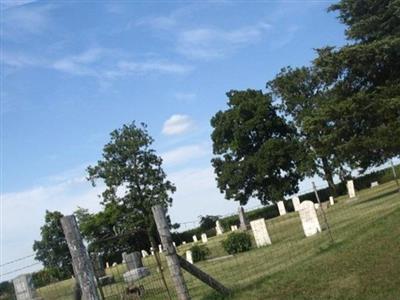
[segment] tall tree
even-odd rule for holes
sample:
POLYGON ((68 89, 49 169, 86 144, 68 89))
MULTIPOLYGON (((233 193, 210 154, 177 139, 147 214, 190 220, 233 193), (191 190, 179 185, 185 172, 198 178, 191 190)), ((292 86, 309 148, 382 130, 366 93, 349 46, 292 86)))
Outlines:
POLYGON ((237 201, 242 205, 246 204, 251 197, 256 197, 264 204, 279 201, 286 195, 292 194, 298 191, 298 183, 304 177, 302 166, 306 157, 302 144, 298 141, 295 129, 283 117, 279 116, 270 95, 256 90, 247 90, 245 91, 231 91, 227 93, 228 99, 228 110, 220 111, 210 120, 213 130, 211 137, 213 142, 213 152, 216 156, 211 160, 217 176, 217 183, 220 190, 225 193, 225 198, 237 201))
POLYGON ((63 214, 57 211, 52 212, 50 211, 46 211, 45 218, 45 223, 41 228, 41 241, 34 241, 33 248, 35 252, 35 259, 43 263, 44 267, 57 270, 59 275, 64 278, 73 274, 71 257, 65 237, 62 229, 60 220, 63 214))
POLYGON ((172 197, 169 195, 175 191, 175 187, 166 177, 166 175, 162 168, 162 160, 151 147, 153 139, 148 133, 146 125, 142 123, 140 127, 136 126, 135 123, 124 125, 120 129, 114 130, 111 134, 111 140, 103 147, 103 159, 98 161, 96 165, 87 167, 88 178, 94 186, 99 179, 105 183, 106 188, 102 195, 102 201, 103 205, 114 204, 127 212, 124 216, 124 226, 131 228, 131 230, 138 229, 146 230, 150 239, 152 246, 156 247, 155 234, 155 226, 151 210, 152 206, 158 204, 166 208, 172 204, 172 197))

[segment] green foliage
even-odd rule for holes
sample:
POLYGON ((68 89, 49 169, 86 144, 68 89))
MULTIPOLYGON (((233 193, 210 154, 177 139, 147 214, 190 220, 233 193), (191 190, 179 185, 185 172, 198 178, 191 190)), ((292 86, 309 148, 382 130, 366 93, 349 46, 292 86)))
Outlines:
POLYGON ((71 258, 67 243, 62 229, 60 219, 64 215, 57 211, 51 212, 46 210, 45 219, 45 223, 41 228, 41 241, 34 241, 33 248, 35 252, 35 259, 43 263, 44 267, 55 270, 60 278, 65 278, 73 274, 71 258))
MULTIPOLYGON (((114 216, 118 216, 122 220, 116 220, 115 229, 119 232, 127 231, 126 228, 146 230, 149 234, 150 239, 154 239, 155 231, 155 226, 151 211, 151 207, 158 204, 166 208, 172 204, 171 193, 175 192, 175 187, 171 182, 166 179, 166 175, 162 168, 162 160, 151 147, 153 139, 148 133, 146 125, 142 123, 140 127, 136 126, 134 122, 127 125, 123 125, 122 128, 115 130, 111 133, 111 140, 103 147, 103 159, 98 161, 96 165, 87 167, 87 171, 89 175, 88 179, 95 185, 98 180, 105 182, 106 188, 102 195, 104 205, 112 205, 110 214, 114 216), (121 210, 114 214, 113 210, 121 210)), ((152 240, 153 247, 156 247, 156 242, 152 240)))
POLYGON ((12 282, 8 281, 4 281, 0 283, 0 299, 8 300, 15 299, 15 295, 14 288, 12 282))
POLYGON ((39 288, 47 285, 51 283, 57 282, 65 279, 69 277, 65 275, 63 271, 62 273, 59 268, 45 268, 41 270, 36 272, 32 273, 32 278, 35 288, 39 288))
POLYGON ((298 182, 304 177, 299 167, 304 161, 304 150, 301 143, 297 139, 295 128, 286 122, 284 118, 278 115, 277 108, 273 105, 271 96, 255 90, 248 90, 244 91, 231 91, 227 93, 228 99, 228 110, 220 111, 211 119, 211 124, 214 129, 211 136, 213 143, 213 152, 216 156, 211 160, 216 173, 218 186, 221 192, 225 192, 225 198, 237 201, 242 205, 246 204, 251 197, 256 197, 264 204, 280 200, 286 195, 296 193, 298 189, 298 182))
POLYGON ((251 237, 248 233, 244 232, 234 232, 229 234, 227 238, 223 241, 222 242, 223 247, 227 253, 232 254, 248 251, 251 249, 251 237))
POLYGON ((190 248, 190 251, 192 251, 192 254, 193 262, 197 262, 200 261, 205 260, 210 253, 210 250, 204 245, 195 245, 190 248))
POLYGON ((200 216, 200 228, 204 231, 206 231, 214 228, 217 220, 219 219, 219 216, 207 215, 205 216, 200 216))

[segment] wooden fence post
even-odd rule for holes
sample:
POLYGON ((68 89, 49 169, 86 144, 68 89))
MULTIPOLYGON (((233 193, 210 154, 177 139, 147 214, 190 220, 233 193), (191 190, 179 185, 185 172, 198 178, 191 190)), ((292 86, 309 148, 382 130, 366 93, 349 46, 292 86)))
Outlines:
POLYGON ((73 268, 75 276, 78 280, 82 292, 82 296, 84 300, 100 300, 97 290, 95 276, 93 267, 87 251, 83 243, 76 221, 75 217, 72 215, 61 217, 61 223, 68 246, 72 259, 73 268))
POLYGON ((175 248, 173 245, 172 239, 168 224, 165 213, 165 211, 161 205, 157 205, 152 207, 152 211, 162 244, 166 252, 165 254, 167 262, 174 285, 177 292, 178 299, 183 300, 190 300, 190 295, 183 277, 178 258, 175 248))

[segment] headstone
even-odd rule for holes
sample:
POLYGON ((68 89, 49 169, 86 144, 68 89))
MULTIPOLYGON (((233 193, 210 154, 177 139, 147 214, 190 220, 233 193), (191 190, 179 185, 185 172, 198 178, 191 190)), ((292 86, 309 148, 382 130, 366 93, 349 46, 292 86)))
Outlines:
POLYGON ((217 235, 222 235, 223 233, 224 232, 222 227, 218 219, 216 222, 216 229, 217 235))
POLYGON ((245 214, 244 209, 241 205, 238 210, 238 212, 240 223, 240 229, 243 230, 247 230, 247 229, 249 225, 248 221, 245 214))
POLYGON ((378 186, 379 186, 379 185, 378 181, 373 181, 375 182, 371 182, 371 188, 378 186))
POLYGON ((182 245, 185 245, 186 243, 186 241, 184 241, 183 240, 182 245))
POLYGON ((193 262, 192 251, 188 250, 186 252, 186 259, 189 263, 193 264, 193 262))
POLYGON ((319 232, 321 232, 321 228, 319 222, 316 211, 314 207, 314 203, 312 201, 306 200, 301 203, 299 213, 301 221, 305 236, 308 237, 313 235, 319 232))
POLYGON ((123 274, 124 281, 128 283, 134 282, 140 279, 149 275, 150 275, 150 272, 148 268, 146 267, 140 267, 142 268, 133 269, 128 271, 123 274))
POLYGON ((151 256, 152 254, 154 256, 155 255, 154 250, 154 248, 152 247, 150 247, 151 256))
POLYGON ((349 180, 346 185, 347 187, 349 198, 353 198, 357 196, 356 195, 355 191, 354 184, 353 180, 349 180))
POLYGON ((293 207, 294 207, 294 211, 298 211, 300 206, 300 200, 298 196, 294 196, 292 199, 293 207))
POLYGON ((320 206, 319 203, 314 203, 314 207, 317 211, 318 210, 320 206))
POLYGON ((193 242, 198 242, 197 236, 195 235, 193 235, 192 240, 193 238, 193 242))
POLYGON ((133 252, 133 253, 128 254, 124 257, 126 257, 126 263, 128 271, 130 270, 137 269, 143 267, 141 253, 137 252, 133 252))
POLYGON ((162 253, 163 252, 163 248, 161 244, 158 245, 159 251, 159 253, 162 253))
POLYGON ((260 247, 271 244, 271 241, 269 236, 264 218, 262 218, 250 222, 250 224, 256 243, 257 247, 260 247))
POLYGON ((202 233, 204 234, 201 234, 201 239, 203 243, 207 243, 208 241, 208 239, 206 233, 202 233))
POLYGON ((32 275, 30 274, 22 274, 24 275, 20 275, 14 279, 13 280, 13 284, 15 292, 16 299, 19 300, 31 300, 36 298, 36 292, 33 284, 32 275))
POLYGON ((333 206, 334 204, 334 199, 331 195, 329 198, 330 205, 333 206))
POLYGON ((126 258, 127 252, 123 252, 122 255, 122 263, 126 263, 126 258))
POLYGON ((277 201, 277 204, 280 216, 282 216, 286 214, 286 210, 284 204, 284 202, 283 201, 279 201, 278 203, 277 201))
POLYGON ((109 262, 106 262, 106 267, 107 269, 110 268, 109 262))
POLYGON ((235 231, 239 229, 238 228, 237 225, 231 225, 231 231, 235 231))
POLYGON ((175 248, 176 248, 176 244, 177 243, 173 242, 172 243, 174 247, 175 248))
POLYGON ((112 265, 112 267, 118 266, 117 265, 117 263, 115 261, 112 265))
POLYGON ((142 257, 144 258, 148 256, 149 256, 148 252, 145 250, 141 250, 142 257))

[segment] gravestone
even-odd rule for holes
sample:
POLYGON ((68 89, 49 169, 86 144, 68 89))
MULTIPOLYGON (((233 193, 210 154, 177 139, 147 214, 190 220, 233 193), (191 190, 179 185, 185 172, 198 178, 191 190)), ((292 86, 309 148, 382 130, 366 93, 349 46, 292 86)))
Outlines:
POLYGON ((37 299, 37 295, 33 284, 32 275, 30 274, 22 274, 24 275, 20 275, 14 279, 13 280, 13 284, 15 292, 16 299, 19 300, 30 300, 37 299))
POLYGON ((186 241, 184 241, 183 240, 182 245, 185 245, 186 243, 186 241))
POLYGON ((208 241, 208 239, 206 233, 202 233, 204 234, 201 234, 201 239, 203 243, 207 243, 208 241))
POLYGON ((147 276, 151 274, 148 268, 143 266, 142 260, 141 253, 137 252, 133 252, 133 253, 128 254, 124 257, 126 257, 127 270, 129 270, 123 274, 124 281, 128 283, 130 283, 147 276))
POLYGON ((293 207, 294 207, 294 211, 298 211, 300 206, 300 200, 298 196, 294 196, 292 199, 293 207))
POLYGON ((271 241, 269 236, 264 218, 262 218, 250 222, 250 224, 256 243, 257 247, 260 247, 271 244, 271 241))
POLYGON ((162 253, 163 252, 163 248, 161 244, 158 245, 159 251, 159 253, 162 253))
POLYGON ((354 184, 353 180, 349 180, 346 185, 347 187, 349 198, 353 198, 357 196, 356 195, 355 191, 354 184))
POLYGON ((223 230, 223 229, 218 219, 216 222, 216 231, 217 235, 222 235, 224 231, 223 230))
POLYGON ((198 242, 197 236, 195 235, 192 236, 193 242, 198 242))
POLYGON ((238 228, 237 225, 231 225, 231 231, 235 231, 239 229, 238 228))
POLYGON ((155 255, 154 250, 154 248, 152 247, 150 247, 151 256, 152 254, 154 256, 155 255))
POLYGON ((317 211, 318 210, 320 206, 319 203, 314 203, 314 207, 317 211))
POLYGON ((188 250, 186 252, 186 259, 189 263, 193 264, 193 260, 192 251, 188 250))
POLYGON ((115 261, 112 265, 112 267, 116 267, 118 265, 115 261))
POLYGON ((126 263, 126 258, 127 252, 123 252, 122 255, 122 263, 126 263))
POLYGON ((172 243, 174 247, 175 248, 176 248, 176 244, 177 243, 173 242, 172 243))
POLYGON ((371 188, 378 186, 379 186, 379 185, 378 181, 373 181, 375 182, 371 182, 371 188))
POLYGON ((106 262, 106 267, 107 269, 110 268, 109 262, 106 262))
POLYGON ((321 228, 319 222, 316 211, 314 207, 314 203, 312 201, 306 200, 307 201, 303 201, 300 205, 299 213, 304 233, 306 237, 308 237, 313 235, 319 232, 321 232, 321 228))
POLYGON ((286 210, 284 204, 284 202, 283 201, 279 201, 278 203, 277 201, 277 204, 280 216, 282 216, 286 214, 286 210))
POLYGON ((148 256, 149 256, 148 252, 145 250, 141 250, 142 257, 144 258, 148 256))
POLYGON ((238 210, 238 212, 240 223, 240 229, 243 230, 247 230, 247 229, 249 225, 248 221, 245 214, 244 209, 241 205, 238 210))
POLYGON ((333 206, 334 204, 334 199, 331 195, 329 198, 330 205, 333 206))

